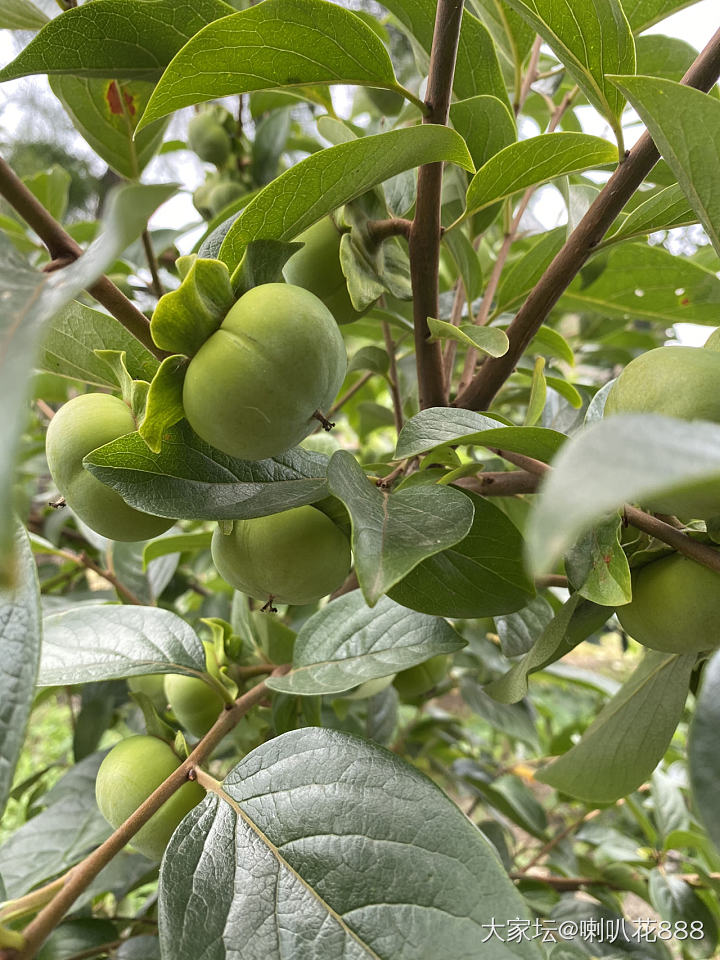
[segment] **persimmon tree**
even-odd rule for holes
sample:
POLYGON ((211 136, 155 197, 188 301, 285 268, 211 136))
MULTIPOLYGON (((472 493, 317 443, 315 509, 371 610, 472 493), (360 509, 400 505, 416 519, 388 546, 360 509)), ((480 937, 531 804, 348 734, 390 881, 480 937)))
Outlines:
POLYGON ((76 160, 24 174, 18 158, 26 124, 5 132, 0 168, 0 811, 0 958, 399 960, 715 956, 720 922, 720 750, 720 401, 720 270, 720 30, 702 51, 649 29, 693 0, 391 0, 355 11, 327 0, 57 0, 4 0, 0 28, 13 31, 18 54, 0 70, 0 83, 47 75, 50 95, 117 185, 109 195, 85 175, 82 196, 102 198, 100 218, 67 205, 76 160), (196 221, 159 228, 149 219, 184 193, 193 200, 196 221), (709 328, 705 346, 665 345, 681 322, 709 328), (203 170, 194 189, 163 174, 168 156, 182 173, 203 170), (561 199, 567 223, 550 226, 547 198, 561 199), (614 651, 616 679, 598 666, 598 651, 614 651))

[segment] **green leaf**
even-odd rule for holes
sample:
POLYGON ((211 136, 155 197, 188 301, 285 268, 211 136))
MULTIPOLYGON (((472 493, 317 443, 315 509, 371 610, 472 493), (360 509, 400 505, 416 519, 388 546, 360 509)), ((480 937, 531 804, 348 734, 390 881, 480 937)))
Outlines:
POLYGON ((465 100, 458 101, 450 105, 450 118, 453 126, 466 142, 476 168, 480 169, 489 159, 501 150, 517 140, 517 132, 515 119, 505 101, 489 95, 481 95, 465 100))
POLYGON ((545 627, 521 661, 516 662, 507 673, 489 684, 485 689, 495 699, 503 703, 513 703, 522 700, 528 692, 528 677, 564 656, 604 624, 612 613, 612 609, 591 603, 575 592, 566 602, 545 627))
POLYGON ((49 169, 24 178, 23 181, 33 194, 56 220, 63 220, 67 210, 71 177, 70 173, 59 165, 54 164, 49 169))
POLYGON ((560 132, 540 135, 509 145, 491 157, 472 179, 467 192, 465 217, 529 187, 546 183, 561 176, 617 162, 617 149, 607 141, 585 134, 570 132, 560 132))
MULTIPOLYGON (((654 34, 648 34, 636 38, 637 64, 636 73, 641 76, 652 76, 677 81, 681 80, 698 55, 698 51, 689 43, 677 37, 654 34)), ((717 97, 717 87, 709 94, 717 97)))
POLYGON ((607 79, 606 74, 635 74, 636 56, 633 36, 619 0, 597 0, 570 8, 566 0, 505 0, 539 34, 565 66, 589 101, 611 124, 621 145, 622 139, 620 119, 625 101, 607 79))
POLYGON ((346 505, 352 521, 352 545, 357 577, 368 605, 373 606, 382 595, 406 575, 424 559, 449 547, 461 540, 470 530, 473 518, 473 504, 465 494, 446 486, 433 485, 404 488, 392 494, 379 490, 369 479, 350 452, 340 450, 333 455, 328 466, 328 482, 331 492, 346 505))
POLYGON ((151 321, 151 331, 154 342, 163 350, 192 356, 219 327, 235 300, 227 265, 217 260, 197 257, 191 263, 178 288, 163 295, 158 302, 151 321))
POLYGON ((720 811, 717 800, 720 783, 720 758, 717 747, 718 732, 720 721, 720 652, 716 652, 705 666, 689 737, 688 750, 692 795, 706 829, 716 847, 720 850, 720 811))
POLYGON ((4 810, 11 787, 16 766, 25 738, 25 730, 33 701, 35 680, 39 661, 42 630, 39 587, 35 562, 25 530, 18 523, 11 551, 12 559, 9 564, 12 571, 13 584, 0 589, 0 646, 3 660, 0 672, 0 702, 2 706, 0 713, 0 816, 4 810))
POLYGON ((506 774, 498 777, 495 771, 490 772, 475 761, 462 759, 456 762, 453 767, 454 772, 464 777, 469 784, 479 792, 490 805, 528 834, 536 837, 544 842, 547 838, 547 817, 544 809, 528 787, 516 776, 506 774))
POLYGON ((581 534, 606 515, 619 509, 626 502, 639 502, 692 484, 720 478, 720 426, 700 421, 687 422, 657 415, 620 415, 591 424, 570 439, 553 463, 554 468, 544 479, 527 527, 527 551, 530 569, 536 573, 551 569, 554 563, 581 534))
POLYGON ((545 597, 538 595, 519 611, 495 618, 495 626, 500 642, 501 650, 506 657, 511 658, 527 653, 539 638, 554 616, 553 608, 545 597))
POLYGON ((479 326, 472 323, 466 323, 456 326, 448 322, 428 317, 428 324, 433 340, 454 340, 466 346, 474 348, 487 355, 494 357, 503 356, 509 348, 509 343, 506 333, 502 330, 496 327, 479 326))
POLYGON ((159 938, 152 935, 145 934, 137 936, 131 936, 120 945, 115 954, 116 960, 161 960, 159 938))
POLYGON ((137 80, 124 81, 65 75, 50 77, 50 87, 67 112, 75 127, 95 152, 123 177, 136 181, 161 144, 167 123, 156 123, 133 138, 136 127, 153 89, 153 84, 137 80))
MULTIPOLYGON (((319 727, 291 731, 255 749, 230 772, 221 786, 189 814, 171 841, 161 867, 159 898, 160 935, 163 955, 201 956, 210 941, 218 958, 230 954, 238 943, 245 955, 271 960, 294 956, 309 960, 326 958, 411 960, 420 956, 443 958, 452 944, 452 960, 474 960, 491 916, 529 917, 525 904, 506 875, 490 842, 423 773, 383 748, 347 734, 319 727), (203 924, 185 922, 201 910, 203 924)), ((540 959, 538 947, 529 940, 510 946, 494 939, 483 946, 483 960, 540 959)))
POLYGON ((720 158, 717 151, 717 142, 720 137, 720 100, 695 89, 669 80, 646 77, 625 77, 612 79, 616 86, 624 93, 647 127, 659 151, 670 167, 705 229, 716 251, 720 254, 720 201, 716 189, 720 173, 720 158))
POLYGON ((695 656, 681 656, 649 651, 629 679, 589 726, 578 743, 549 766, 541 769, 536 775, 536 779, 562 792, 591 803, 607 803, 628 795, 647 779, 664 755, 683 712, 690 678, 695 662, 695 656))
POLYGON ((406 459, 448 444, 484 446, 490 448, 502 448, 527 455, 547 462, 552 459, 566 440, 564 435, 552 430, 542 428, 509 426, 487 416, 467 410, 437 407, 424 410, 406 422, 399 435, 394 459, 406 459))
POLYGON ((146 543, 143 549, 142 557, 143 569, 146 570, 149 564, 155 559, 171 554, 210 549, 212 537, 212 531, 205 531, 196 533, 170 534, 157 538, 146 543))
POLYGON ((84 917, 76 919, 67 920, 54 929, 37 954, 38 960, 69 960, 79 953, 91 956, 94 948, 97 955, 102 955, 104 946, 119 939, 117 927, 107 919, 84 917))
POLYGON ((620 519, 616 515, 606 522, 598 525, 577 541, 565 559, 566 572, 575 589, 588 600, 606 606, 619 606, 629 603, 632 597, 631 576, 627 558, 620 542, 620 519))
POLYGON ((720 305, 720 280, 715 273, 685 258, 673 255, 663 248, 641 243, 610 249, 604 269, 589 282, 581 273, 573 282, 559 302, 559 309, 626 319, 635 318, 669 325, 680 322, 717 324, 720 305))
POLYGON ((272 689, 289 694, 305 696, 343 693, 366 681, 387 676, 420 664, 434 656, 453 653, 466 644, 443 619, 410 612, 385 596, 373 607, 367 606, 360 590, 355 590, 333 601, 306 621, 296 638, 291 672, 283 676, 268 679, 267 684, 272 689))
POLYGON ((538 733, 532 715, 525 703, 509 704, 500 703, 489 696, 476 681, 469 677, 462 677, 460 684, 460 695, 473 712, 500 733, 511 738, 524 742, 539 750, 538 733))
POLYGON ((698 217, 692 209, 682 189, 677 183, 659 191, 635 208, 620 224, 617 230, 606 240, 604 245, 680 226, 687 226, 698 222, 698 217))
POLYGON ((160 453, 167 430, 184 418, 184 409, 182 399, 184 381, 188 362, 185 356, 175 355, 165 358, 155 375, 148 390, 144 417, 138 431, 140 435, 154 453, 160 453))
POLYGON ((533 288, 563 245, 566 239, 566 231, 563 226, 542 234, 514 261, 509 264, 503 272, 502 280, 499 287, 493 317, 509 311, 523 302, 529 292, 533 288))
POLYGON ((46 617, 40 666, 37 682, 39 686, 61 686, 66 684, 85 683, 163 672, 197 676, 205 672, 205 653, 201 642, 191 627, 171 611, 154 607, 106 604, 92 604, 77 607, 46 617))
POLYGON ((4 0, 3 7, 0 11, 0 29, 37 30, 43 27, 49 20, 48 16, 34 5, 30 0, 4 0))
POLYGON ((388 592, 392 599, 408 608, 432 615, 465 618, 488 617, 515 611, 524 606, 534 593, 534 586, 525 573, 522 561, 522 539, 520 533, 503 511, 487 500, 464 490, 474 506, 474 518, 469 533, 455 545, 424 560, 388 592))
POLYGON ((320 500, 327 496, 326 457, 297 447, 276 458, 251 462, 231 458, 201 441, 184 421, 168 430, 159 454, 152 453, 139 434, 131 434, 95 450, 84 462, 89 471, 117 491, 134 507, 162 516, 200 520, 245 519, 267 515, 320 500))
POLYGON ((545 365, 545 357, 536 357, 532 372, 526 372, 531 379, 530 391, 524 423, 525 427, 533 427, 540 419, 544 409, 547 396, 547 383, 544 371, 545 365))
MULTIPOLYGON (((466 9, 463 14, 453 82, 453 89, 458 98, 465 99, 480 95, 491 95, 509 105, 508 96, 492 38, 485 25, 466 9)), ((436 10, 435 0, 389 0, 383 3, 413 35, 427 54, 431 52, 436 10)))
POLYGON ((438 125, 426 124, 366 137, 322 150, 294 165, 256 195, 234 222, 222 244, 219 256, 233 271, 241 260, 246 247, 251 241, 261 239, 290 240, 335 209, 366 192, 372 187, 406 170, 431 162, 449 161, 472 171, 472 161, 462 138, 453 130, 438 125))
MULTIPOLYGON (((134 185, 122 188, 114 193, 109 205, 104 231, 83 256, 67 267, 50 273, 44 273, 32 268, 18 256, 8 240, 0 233, 0 297, 4 306, 0 322, 0 407, 3 411, 0 433, 0 501, 5 505, 0 512, 0 557, 6 554, 12 527, 9 504, 15 454, 26 416, 26 403, 31 373, 49 321, 82 290, 92 284, 143 229, 151 212, 176 189, 165 185, 142 186, 134 185)), ((0 582, 3 578, 4 563, 0 559, 0 582)))
MULTIPOLYGON (((575 362, 573 350, 565 338, 557 330, 543 324, 538 330, 525 352, 530 354, 537 353, 558 357, 573 366, 575 362)), ((547 378, 549 383, 551 378, 547 378)))
POLYGON ((348 374, 354 371, 365 370, 382 375, 387 374, 389 367, 389 358, 386 350, 376 346, 369 345, 361 348, 353 355, 348 365, 347 372, 348 374))
POLYGON ((94 0, 94 2, 71 9, 47 23, 18 56, 0 72, 0 82, 38 73, 57 74, 70 74, 77 77, 99 77, 157 79, 178 50, 205 25, 236 11, 221 0, 94 0))
POLYGON ((634 33, 639 33, 645 30, 674 13, 691 6, 699 0, 622 0, 622 6, 632 29, 634 33))
POLYGON ((282 272, 285 265, 292 255, 302 248, 303 243, 291 243, 275 240, 259 240, 250 242, 245 251, 238 270, 234 279, 234 290, 238 297, 252 288, 267 283, 284 282, 282 272))
POLYGON ((649 873, 649 890, 650 902, 664 920, 668 921, 675 929, 679 929, 679 924, 685 923, 689 930, 691 924, 700 925, 693 928, 703 933, 699 938, 689 938, 683 943, 689 957, 712 957, 718 942, 718 929, 714 914, 687 881, 656 867, 649 873))
POLYGON ((72 301, 53 317, 43 340, 38 365, 42 369, 61 376, 98 386, 116 388, 116 378, 110 366, 96 354, 95 350, 108 350, 125 354, 126 367, 134 379, 150 381, 158 367, 158 360, 112 316, 90 308, 77 301, 72 301))
POLYGON ((325 0, 265 0, 261 3, 205 27, 180 50, 161 77, 139 126, 143 128, 150 122, 181 108, 221 97, 259 90, 314 84, 334 84, 343 83, 396 88, 397 83, 386 47, 371 28, 353 13, 325 0))

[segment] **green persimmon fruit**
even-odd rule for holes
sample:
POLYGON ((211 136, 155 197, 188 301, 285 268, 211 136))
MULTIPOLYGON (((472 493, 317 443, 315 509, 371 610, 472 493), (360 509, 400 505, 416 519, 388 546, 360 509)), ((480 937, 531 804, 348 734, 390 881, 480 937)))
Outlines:
POLYGON ((207 196, 206 204, 214 217, 236 200, 243 196, 246 192, 245 188, 238 182, 231 180, 225 180, 215 185, 207 196))
POLYGON ((284 283, 271 283, 252 288, 235 303, 216 332, 205 341, 188 366, 183 389, 184 414, 195 432, 205 441, 228 455, 251 461, 277 456, 300 442, 318 425, 313 413, 328 411, 345 377, 346 357, 343 339, 327 307, 309 291, 284 283))
MULTIPOLYGON (((101 763, 96 780, 96 799, 101 813, 114 828, 118 827, 139 807, 150 794, 180 766, 180 759, 166 742, 147 735, 127 738, 116 744, 101 763)), ((152 860, 160 860, 172 834, 180 822, 204 797, 204 790, 195 782, 188 782, 178 789, 135 835, 132 841, 132 847, 152 860)))
MULTIPOLYGON (((664 346, 647 352, 632 360, 615 381, 607 397, 605 415, 640 413, 653 413, 689 421, 694 420, 720 422, 720 354, 711 349, 682 346, 664 346)), ((707 519, 720 514, 720 483, 712 481, 701 481, 678 488, 667 494, 656 495, 644 505, 656 511, 686 518, 707 519)))
POLYGON ((306 245, 289 259, 283 269, 283 274, 288 283, 296 285, 310 291, 326 305, 338 324, 348 324, 364 315, 369 307, 362 311, 355 310, 348 292, 346 279, 342 271, 339 255, 340 241, 342 235, 331 218, 326 216, 293 239, 306 245))
POLYGON ((624 630, 639 643, 656 650, 678 654, 694 653, 720 647, 720 574, 679 554, 673 554, 651 562, 633 573, 631 602, 616 609, 617 616, 624 630))
POLYGON ((313 602, 331 593, 343 583, 350 569, 351 558, 349 541, 327 516, 311 506, 301 506, 271 516, 235 521, 231 534, 223 534, 218 527, 213 535, 211 550, 214 563, 222 577, 236 589, 260 601, 266 601, 270 598, 279 603, 301 605, 313 602))
POLYGON ((368 98, 376 109, 382 114, 386 116, 397 116, 400 112, 405 101, 403 95, 395 91, 391 90, 368 87, 366 93, 368 98))
POLYGON ((449 658, 445 655, 438 655, 418 665, 398 673, 393 682, 402 700, 412 700, 428 692, 433 688, 446 676, 449 666, 449 658))
MULTIPOLYGON (((221 694, 200 678, 177 674, 166 674, 164 680, 164 693, 168 703, 181 727, 197 738, 203 737, 215 723, 223 709, 225 701, 221 694)), ((204 641, 207 671, 214 676, 219 678, 219 669, 212 644, 204 641)))
POLYGON ((46 454, 50 473, 60 493, 77 516, 98 534, 116 541, 137 541, 153 538, 168 529, 175 521, 139 511, 128 505, 119 494, 104 484, 83 467, 83 458, 95 449, 136 430, 136 424, 128 406, 117 397, 98 393, 79 395, 63 405, 50 422, 46 438, 46 454))
POLYGON ((127 682, 129 690, 134 693, 141 693, 147 696, 158 711, 164 711, 167 704, 167 700, 164 689, 165 674, 150 674, 128 678, 127 682))
POLYGON ((368 699, 376 695, 384 690, 392 684, 395 678, 394 673, 387 676, 366 681, 347 692, 340 695, 343 699, 352 700, 357 700, 368 699))
POLYGON ((204 111, 193 117, 188 125, 188 144, 201 160, 220 166, 226 162, 230 155, 232 147, 231 141, 227 132, 210 111, 204 111))

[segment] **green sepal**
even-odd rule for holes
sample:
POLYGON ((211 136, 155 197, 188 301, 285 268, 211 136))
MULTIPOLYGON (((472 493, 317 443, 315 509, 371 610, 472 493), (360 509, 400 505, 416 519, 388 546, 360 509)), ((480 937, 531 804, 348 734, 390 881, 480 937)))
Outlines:
POLYGON ((147 381, 133 379, 126 366, 126 351, 97 349, 92 352, 110 366, 115 376, 123 400, 128 404, 135 419, 140 420, 144 415, 150 385, 147 381))
POLYGON ((187 357, 180 355, 174 355, 164 359, 149 386, 145 408, 145 414, 139 429, 139 433, 150 449, 156 453, 160 452, 163 436, 166 430, 184 418, 184 410, 182 401, 183 385, 188 363, 187 357))
MULTIPOLYGON (((204 618, 200 621, 209 628, 211 633, 211 640, 202 642, 212 648, 218 666, 219 676, 213 679, 218 679, 229 696, 225 696, 227 703, 237 698, 239 691, 238 686, 228 673, 228 666, 231 662, 228 649, 233 646, 233 640, 241 638, 235 638, 230 624, 220 618, 204 618)), ((240 639, 240 650, 243 644, 240 639)))
POLYGON ((182 761, 188 758, 191 752, 183 732, 179 730, 174 734, 173 745, 174 751, 182 761))
POLYGON ((235 300, 227 266, 218 260, 195 257, 190 264, 188 258, 179 258, 183 261, 179 269, 185 272, 180 288, 162 295, 156 307, 150 325, 152 338, 158 347, 173 354, 194 355, 202 345, 219 327, 235 300))
POLYGON ((303 243, 266 239, 259 239, 248 243, 241 261, 233 275, 232 281, 235 292, 238 297, 254 287, 269 283, 283 281, 282 270, 291 256, 303 247, 303 243))
POLYGON ((159 738, 171 744, 175 737, 175 730, 161 717, 151 699, 143 692, 137 691, 130 694, 131 698, 135 701, 142 711, 145 723, 147 734, 159 738))
MULTIPOLYGON (((355 309, 359 311, 365 310, 383 294, 388 293, 397 299, 409 301, 412 297, 408 258, 398 237, 392 237, 378 244, 371 239, 367 226, 369 220, 381 218, 388 214, 379 207, 368 211, 357 202, 345 205, 342 216, 343 220, 351 229, 341 237, 339 254, 342 271, 347 280, 349 296, 355 309)), ((368 202, 363 198, 366 207, 368 202)))

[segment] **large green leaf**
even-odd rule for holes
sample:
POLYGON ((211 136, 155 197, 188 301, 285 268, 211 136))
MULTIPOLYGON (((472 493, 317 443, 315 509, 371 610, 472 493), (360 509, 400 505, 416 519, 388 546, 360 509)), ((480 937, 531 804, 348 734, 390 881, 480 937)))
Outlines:
POLYGON ((700 421, 688 422, 653 414, 640 415, 618 415, 591 424, 568 441, 554 462, 553 469, 544 479, 528 523, 526 539, 530 568, 536 573, 550 569, 555 561, 567 550, 577 537, 606 515, 618 509, 626 502, 639 502, 699 482, 720 479, 720 426, 700 421))
POLYGON ((404 171, 426 163, 442 161, 452 162, 470 171, 474 169, 465 143, 455 131, 443 126, 426 124, 353 140, 318 152, 293 166, 257 194, 235 221, 223 241, 219 256, 232 270, 238 265, 248 244, 257 239, 290 240, 339 206, 365 193, 372 187, 404 171))
POLYGON ((353 13, 325 0, 264 0, 256 5, 205 27, 180 50, 159 81, 139 127, 184 107, 223 96, 259 90, 314 84, 358 84, 394 88, 397 84, 388 53, 379 37, 367 24, 353 13))
POLYGON ((199 439, 184 420, 166 431, 160 451, 152 453, 138 433, 123 437, 94 451, 85 461, 86 467, 103 482, 117 490, 132 505, 156 515, 199 520, 244 519, 267 515, 319 500, 327 496, 327 457, 296 447, 275 458, 249 462, 229 457, 199 439))
POLYGON ((639 33, 676 12, 686 8, 698 2, 698 0, 622 0, 622 5, 633 32, 639 33))
POLYGON ((517 139, 516 121, 512 113, 505 103, 496 97, 488 95, 481 95, 453 103, 450 107, 450 118, 453 126, 465 140, 476 168, 480 169, 490 158, 517 139))
MULTIPOLYGON (((508 83, 517 83, 517 73, 531 50, 536 32, 522 20, 515 11, 508 7, 506 0, 474 0, 474 9, 478 11, 478 15, 490 32, 499 54, 504 58, 504 72, 508 83)), ((514 90, 515 96, 519 95, 519 90, 514 90)))
POLYGON ((467 618, 488 617, 510 613, 523 607, 534 593, 534 585, 525 572, 522 559, 522 536, 507 515, 491 502, 465 490, 474 505, 474 518, 469 533, 455 545, 424 560, 389 591, 391 598, 405 607, 431 615, 467 618))
POLYGON ((551 460, 566 440, 564 435, 546 428, 509 426, 487 416, 463 409, 437 407, 423 410, 406 422, 399 435, 395 455, 396 460, 405 459, 449 444, 475 445, 493 448, 501 448, 545 461, 551 460))
POLYGON ((561 176, 617 162, 617 149, 606 140, 584 134, 571 132, 562 132, 542 135, 508 145, 489 159, 473 178, 467 192, 467 216, 531 186, 542 184, 561 176))
POLYGON ((95 353, 96 349, 124 352, 126 369, 134 379, 151 380, 158 366, 158 360, 112 316, 90 308, 77 301, 72 301, 59 312, 52 320, 42 342, 38 365, 41 369, 66 377, 103 387, 117 387, 117 381, 111 367, 95 353))
POLYGON ((368 604, 372 607, 383 594, 405 576, 424 559, 449 547, 461 540, 470 530, 474 513, 472 501, 461 491, 437 484, 410 487, 391 493, 378 489, 366 476, 362 468, 349 452, 340 450, 334 454, 328 466, 328 482, 331 492, 345 504, 352 520, 352 545, 358 581, 368 604))
POLYGON ((0 299, 4 307, 0 319, 0 407, 4 413, 0 425, 0 500, 3 504, 0 514, 0 581, 2 581, 11 528, 10 493, 16 449, 26 416, 26 399, 30 383, 30 377, 48 322, 83 289, 91 285, 144 228, 149 216, 157 206, 171 195, 175 188, 164 185, 132 185, 116 191, 110 202, 104 230, 84 255, 71 265, 50 273, 44 273, 31 267, 17 255, 9 240, 0 233, 0 299))
MULTIPOLYGON (((389 751, 344 733, 311 727, 286 733, 252 751, 181 824, 168 846, 160 871, 159 916, 163 956, 208 956, 207 943, 215 944, 212 956, 219 959, 233 955, 271 960, 294 956, 306 960, 359 960, 441 958, 475 960, 490 917, 529 917, 524 903, 505 874, 496 853, 484 836, 428 778, 389 751), (202 915, 202 924, 187 920, 202 915)), ((539 947, 528 940, 513 943, 492 939, 482 946, 483 960, 539 959, 539 947)))
POLYGON ((706 828, 716 847, 720 850, 720 809, 718 805, 718 796, 720 789, 720 755, 718 751, 718 730, 720 726, 720 652, 716 652, 705 667, 702 682, 690 731, 688 747, 691 787, 694 800, 706 828))
POLYGON ((111 167, 127 179, 137 179, 162 142, 166 125, 163 121, 156 123, 134 136, 136 126, 153 90, 153 84, 140 80, 119 80, 59 75, 50 78, 50 87, 62 104, 76 128, 96 153, 111 167))
POLYGON ((48 23, 14 60, 0 72, 0 82, 39 73, 102 77, 157 79, 178 50, 205 25, 216 19, 235 12, 234 8, 220 0, 96 0, 69 10, 48 23))
POLYGON ((592 803, 612 802, 632 792, 647 779, 664 755, 683 712, 690 678, 696 658, 649 651, 629 679, 595 719, 578 743, 550 765, 537 773, 535 778, 567 794, 592 803))
POLYGON ((569 0, 505 0, 508 4, 536 30, 566 67, 592 105, 609 120, 620 141, 621 137, 620 119, 625 100, 606 78, 607 74, 635 74, 636 58, 633 35, 619 0, 590 0, 579 5, 569 0))
POLYGON ((37 30, 43 27, 48 21, 49 17, 29 0, 4 0, 0 14, 0 29, 37 30))
MULTIPOLYGON (((480 95, 491 95, 509 105, 508 97, 492 37, 484 24, 466 9, 463 13, 453 85, 457 98, 464 99, 480 95)), ((383 5, 389 10, 405 25, 428 55, 431 51, 436 11, 436 0, 384 0, 383 5)))
POLYGON ((384 596, 372 609, 367 605, 360 591, 356 590, 336 599, 306 621, 295 640, 291 672, 283 676, 268 679, 268 686, 282 692, 301 695, 321 695, 342 693, 366 681, 390 675, 417 665, 436 655, 452 653, 466 644, 445 621, 439 618, 413 613, 384 596))
POLYGON ((13 585, 0 590, 0 648, 2 652, 2 664, 0 668, 0 797, 0 816, 4 810, 12 782, 16 764, 24 741, 26 724, 30 713, 39 658, 42 632, 39 589, 35 562, 25 530, 18 525, 11 553, 12 561, 13 585))
POLYGON ((720 158, 716 147, 720 136, 720 100, 686 85, 653 77, 625 77, 614 81, 616 85, 627 97, 647 127, 659 151, 670 167, 709 236, 716 250, 720 255, 720 198, 717 193, 717 184, 720 178, 720 158))
POLYGON ((61 686, 66 684, 87 683, 154 673, 179 673, 195 676, 205 673, 205 654, 202 644, 192 628, 176 614, 162 608, 108 604, 91 604, 78 606, 46 617, 44 621, 44 635, 38 682, 38 686, 61 686))
POLYGON ((659 231, 692 224, 698 222, 698 217, 692 209, 682 189, 677 183, 664 188, 639 205, 621 221, 616 231, 605 241, 606 245, 659 231))

